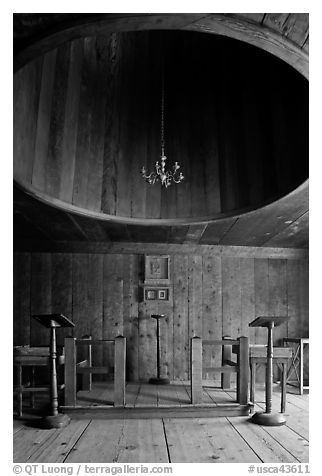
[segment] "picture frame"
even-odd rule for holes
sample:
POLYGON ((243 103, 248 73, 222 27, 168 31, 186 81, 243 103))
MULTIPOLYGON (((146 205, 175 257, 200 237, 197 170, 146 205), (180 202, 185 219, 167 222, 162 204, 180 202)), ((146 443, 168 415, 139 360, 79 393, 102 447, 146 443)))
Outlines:
POLYGON ((144 297, 146 301, 156 300, 157 298, 157 290, 153 289, 146 289, 145 288, 144 297))
POLYGON ((145 265, 144 284, 170 284, 170 255, 145 255, 145 265))
POLYGON ((168 300, 168 289, 159 289, 158 292, 158 300, 168 300))

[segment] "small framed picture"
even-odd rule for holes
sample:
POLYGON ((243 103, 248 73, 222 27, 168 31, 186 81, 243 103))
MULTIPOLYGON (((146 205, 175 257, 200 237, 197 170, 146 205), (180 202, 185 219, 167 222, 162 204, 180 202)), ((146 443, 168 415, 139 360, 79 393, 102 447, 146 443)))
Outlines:
POLYGON ((168 298, 168 290, 166 289, 161 289, 159 290, 158 291, 158 300, 167 300, 168 298))
POLYGON ((157 298, 157 291, 155 290, 150 289, 146 289, 145 292, 145 300, 156 300, 157 298))

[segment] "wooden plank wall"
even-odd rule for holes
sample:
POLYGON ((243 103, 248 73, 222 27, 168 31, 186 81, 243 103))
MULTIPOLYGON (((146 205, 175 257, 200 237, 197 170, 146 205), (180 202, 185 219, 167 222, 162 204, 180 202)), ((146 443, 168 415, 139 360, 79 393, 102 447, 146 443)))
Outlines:
MULTIPOLYGON (((266 329, 248 328, 248 323, 260 314, 288 314, 291 318, 287 326, 276 330, 275 345, 283 337, 308 336, 308 263, 306 259, 256 258, 250 257, 201 255, 184 253, 171 254, 171 270, 172 280, 169 303, 143 302, 140 298, 139 288, 143 278, 143 254, 16 253, 14 257, 14 345, 31 344, 47 344, 48 332, 30 317, 32 313, 63 312, 77 324, 73 330, 58 331, 58 342, 62 343, 64 335, 72 332, 77 338, 89 333, 95 338, 113 338, 122 333, 127 339, 127 378, 131 380, 145 380, 155 374, 156 356, 156 322, 149 317, 153 313, 163 313, 168 316, 161 324, 162 371, 172 379, 187 379, 189 375, 189 338, 197 335, 207 339, 229 336, 236 338, 241 335, 249 336, 251 343, 266 343, 266 329)), ((94 363, 102 366, 106 359, 111 359, 109 364, 112 368, 112 350, 94 349, 94 363)), ((210 349, 203 355, 206 365, 216 365, 220 363, 221 348, 210 349)))

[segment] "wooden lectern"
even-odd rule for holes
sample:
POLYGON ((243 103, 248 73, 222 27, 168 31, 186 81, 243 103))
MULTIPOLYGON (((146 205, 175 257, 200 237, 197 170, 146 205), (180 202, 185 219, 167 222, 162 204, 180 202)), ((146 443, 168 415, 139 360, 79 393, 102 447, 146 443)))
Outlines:
POLYGON ((160 361, 161 361, 160 339, 160 322, 159 324, 160 319, 162 319, 166 317, 165 315, 161 314, 153 314, 152 313, 151 318, 156 319, 157 323, 157 377, 154 377, 150 378, 149 383, 151 384, 162 385, 166 385, 170 383, 169 379, 166 377, 161 377, 160 361))
POLYGON ((69 423, 70 419, 66 414, 58 414, 58 397, 57 382, 56 359, 57 352, 56 347, 56 328, 65 327, 73 327, 76 325, 62 314, 44 314, 42 315, 33 315, 32 317, 42 325, 45 327, 50 329, 50 353, 49 357, 50 367, 50 396, 51 414, 44 417, 43 423, 46 428, 59 428, 65 426, 69 423))
POLYGON ((251 420, 254 423, 267 426, 279 426, 286 423, 283 413, 272 413, 272 396, 273 374, 273 328, 278 326, 288 321, 290 317, 286 316, 259 316, 248 325, 251 327, 267 327, 268 331, 267 351, 266 374, 265 388, 266 412, 256 412, 253 416, 251 420))

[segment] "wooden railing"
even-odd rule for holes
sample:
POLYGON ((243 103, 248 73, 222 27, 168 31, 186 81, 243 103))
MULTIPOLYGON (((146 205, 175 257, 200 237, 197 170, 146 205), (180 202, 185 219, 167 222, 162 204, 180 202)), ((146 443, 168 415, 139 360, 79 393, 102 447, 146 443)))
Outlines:
POLYGON ((217 372, 222 374, 221 384, 223 388, 230 388, 230 376, 233 372, 237 374, 237 402, 241 404, 248 404, 249 374, 249 349, 247 337, 240 337, 236 340, 227 338, 220 340, 204 340, 198 337, 191 338, 191 345, 190 349, 191 353, 190 358, 191 382, 191 404, 202 403, 202 386, 203 372, 213 373, 217 372), (212 346, 215 345, 222 345, 222 367, 203 367, 202 358, 202 352, 203 346, 212 346), (232 346, 236 347, 237 351, 237 362, 231 361, 232 350, 232 346))
POLYGON ((112 340, 108 339, 94 340, 90 337, 78 339, 73 337, 65 337, 65 406, 76 406, 77 380, 77 374, 82 374, 82 389, 87 390, 91 390, 92 386, 92 374, 108 374, 110 369, 106 366, 92 366, 92 346, 105 344, 114 345, 114 406, 125 406, 126 354, 126 338, 121 335, 112 340), (87 359, 77 363, 77 346, 87 346, 87 359))

